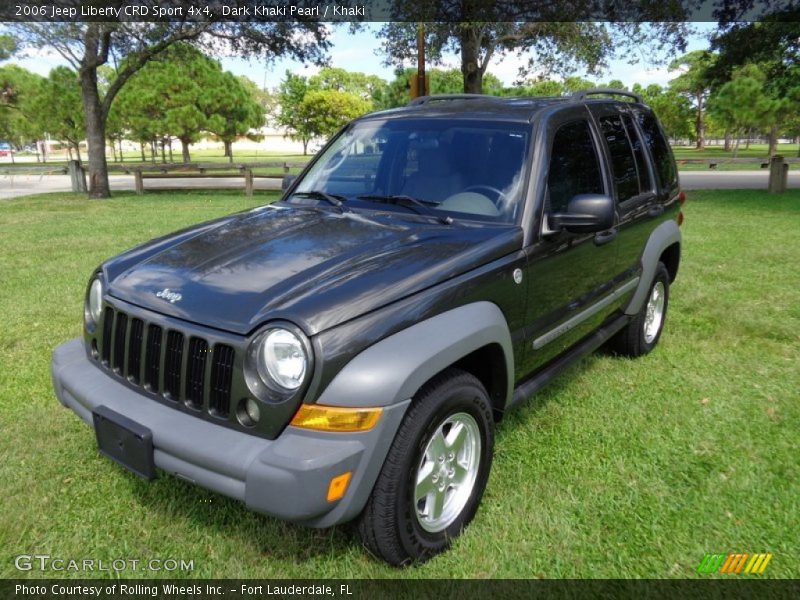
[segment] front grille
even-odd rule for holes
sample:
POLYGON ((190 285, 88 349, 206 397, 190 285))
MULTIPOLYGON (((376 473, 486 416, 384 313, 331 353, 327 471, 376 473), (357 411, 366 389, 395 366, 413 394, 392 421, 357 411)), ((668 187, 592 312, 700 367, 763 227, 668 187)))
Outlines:
POLYGON ((197 410, 206 409, 208 413, 216 417, 227 418, 230 413, 232 379, 235 351, 232 346, 219 343, 210 346, 208 341, 200 337, 186 335, 182 332, 174 329, 166 329, 138 318, 131 318, 125 313, 106 306, 102 331, 101 363, 136 386, 142 385, 147 392, 160 395, 175 403, 181 402, 197 410))

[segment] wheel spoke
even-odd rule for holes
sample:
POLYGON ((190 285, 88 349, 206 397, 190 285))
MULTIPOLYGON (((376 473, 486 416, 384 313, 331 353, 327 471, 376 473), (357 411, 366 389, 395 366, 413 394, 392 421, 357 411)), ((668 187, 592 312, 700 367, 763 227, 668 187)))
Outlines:
POLYGON ((433 461, 437 461, 439 457, 445 455, 447 448, 446 442, 441 428, 440 427, 432 437, 428 446, 428 458, 433 461))
POLYGON ((432 492, 437 491, 437 487, 432 478, 434 474, 434 465, 430 462, 428 467, 425 471, 421 471, 418 476, 415 491, 415 500, 417 503, 421 499, 427 496, 432 492))
POLYGON ((452 483, 457 486, 461 485, 463 483, 468 479, 469 475, 469 471, 468 467, 463 465, 457 460, 453 464, 454 474, 452 479, 452 483))
POLYGON ((430 496, 429 494, 426 504, 427 517, 432 520, 439 519, 442 514, 444 507, 447 489, 441 490, 437 489, 430 496))
POLYGON ((452 427, 445 441, 448 451, 458 455, 459 451, 462 449, 467 436, 467 431, 465 426, 460 423, 456 423, 452 427))

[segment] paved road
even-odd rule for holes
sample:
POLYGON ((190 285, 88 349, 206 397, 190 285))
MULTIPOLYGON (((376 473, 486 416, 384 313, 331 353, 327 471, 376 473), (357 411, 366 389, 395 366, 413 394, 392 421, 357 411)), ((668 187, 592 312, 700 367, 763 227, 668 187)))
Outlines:
MULTIPOLYGON (((702 189, 767 189, 768 181, 768 171, 764 169, 751 171, 680 171, 680 177, 681 187, 687 190, 702 189)), ((800 171, 789 171, 788 178, 788 188, 793 189, 800 187, 800 171)))
MULTIPOLYGON (((702 189, 767 189, 768 174, 766 170, 757 171, 684 171, 680 173, 682 187, 687 190, 702 189)), ((69 176, 59 175, 30 176, 22 175, 0 175, 0 199, 47 192, 61 192, 70 190, 69 176)), ((145 188, 178 189, 243 188, 243 180, 240 176, 229 178, 199 179, 149 179, 145 181, 145 188)), ((134 190, 134 178, 128 175, 110 175, 110 183, 112 190, 134 190)), ((280 190, 280 179, 255 178, 255 189, 272 190, 280 190)), ((800 188, 800 171, 789 171, 789 187, 793 189, 800 188)))
MULTIPOLYGON (((18 175, 12 176, 0 175, 0 199, 11 198, 31 194, 71 191, 71 187, 69 175, 18 175)), ((162 179, 154 178, 145 180, 145 191, 149 189, 209 189, 220 188, 243 189, 244 185, 242 177, 204 179, 188 178, 162 179)), ((134 190, 134 177, 129 175, 109 175, 109 181, 112 190, 134 190)), ((261 190, 280 190, 281 179, 254 178, 254 188, 261 190)))

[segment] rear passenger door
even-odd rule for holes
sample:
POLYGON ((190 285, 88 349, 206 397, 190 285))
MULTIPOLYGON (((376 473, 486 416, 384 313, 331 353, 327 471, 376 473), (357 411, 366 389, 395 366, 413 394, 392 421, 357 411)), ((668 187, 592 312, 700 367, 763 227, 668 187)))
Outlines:
POLYGON ((626 279, 636 274, 640 267, 640 256, 652 229, 652 220, 664 214, 663 204, 658 201, 654 174, 643 139, 632 115, 626 108, 618 105, 592 104, 591 109, 601 134, 609 159, 614 185, 614 193, 619 216, 617 247, 617 259, 620 270, 619 278, 626 279))

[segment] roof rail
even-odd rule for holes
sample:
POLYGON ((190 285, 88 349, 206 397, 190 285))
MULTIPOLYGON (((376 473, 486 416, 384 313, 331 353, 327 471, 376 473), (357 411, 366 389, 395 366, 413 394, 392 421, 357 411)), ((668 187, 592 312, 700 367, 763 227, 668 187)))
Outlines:
POLYGON ((420 96, 410 101, 407 106, 416 106, 425 104, 432 101, 470 100, 479 99, 493 99, 497 97, 480 94, 465 94, 447 94, 420 96))
POLYGON ((571 97, 572 100, 576 102, 586 100, 587 96, 594 95, 611 95, 624 96, 632 98, 639 103, 644 103, 642 96, 638 94, 624 90, 609 88, 591 88, 593 89, 582 90, 574 93, 571 97))

